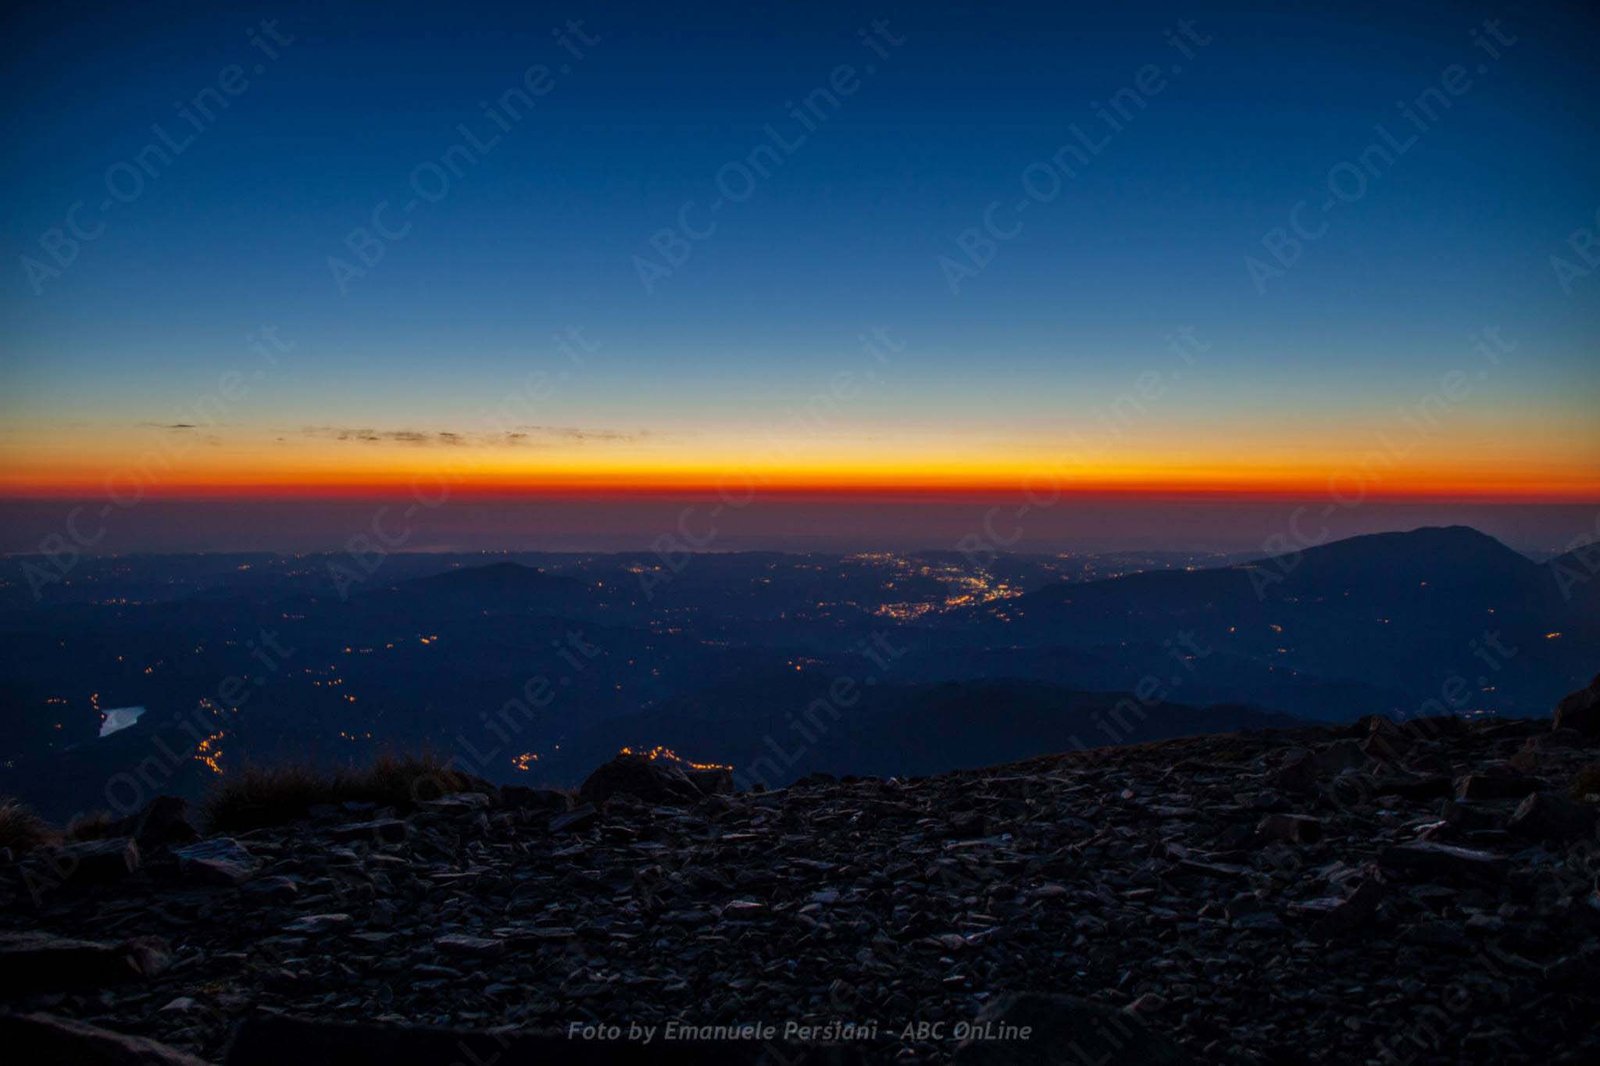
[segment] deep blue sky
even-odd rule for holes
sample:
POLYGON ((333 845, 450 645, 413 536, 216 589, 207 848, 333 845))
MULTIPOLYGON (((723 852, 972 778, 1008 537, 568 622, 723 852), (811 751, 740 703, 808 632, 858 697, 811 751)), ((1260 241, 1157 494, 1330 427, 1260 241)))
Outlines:
POLYGON ((1285 4, 540 5, 460 2, 449 4, 41 5, 12 17, 7 36, 5 139, 4 419, 22 461, 71 459, 40 436, 67 427, 93 435, 170 419, 265 322, 295 342, 294 354, 228 417, 262 435, 328 425, 472 432, 486 406, 532 365, 561 366, 551 333, 575 325, 601 345, 544 423, 713 441, 790 407, 832 369, 862 362, 855 336, 876 324, 905 340, 887 387, 838 416, 839 447, 939 429, 1036 452, 1122 394, 1141 366, 1166 366, 1162 336, 1186 325, 1208 344, 1181 409, 1158 420, 1196 434, 1234 422, 1247 447, 1309 423, 1322 443, 1432 389, 1440 373, 1471 362, 1469 333, 1497 325, 1518 342, 1516 365, 1463 407, 1463 435, 1486 449, 1504 418, 1553 431, 1593 460, 1597 281, 1560 286, 1548 261, 1600 208, 1600 102, 1591 5, 1285 4), (954 296, 940 262, 995 201, 1009 230, 1026 168, 1071 141, 1071 123, 1104 137, 1095 109, 1155 62, 1165 85, 1052 200, 1031 203, 1021 232, 954 296), (800 131, 787 109, 842 63, 857 65, 862 86, 742 203, 725 203, 689 260, 647 293, 636 260, 680 214, 703 226, 724 164, 748 157, 770 123, 790 138, 800 131), (401 216, 413 171, 461 141, 460 122, 481 138, 492 132, 480 110, 539 63, 573 69, 439 200, 401 216), (1359 157, 1380 124, 1409 136, 1395 103, 1416 100, 1455 62, 1470 67, 1471 84, 1400 159, 1371 175, 1363 194, 1322 213, 1331 168, 1359 157), (151 123, 185 134, 176 108, 243 63, 250 86, 137 195, 104 211, 106 171, 152 143, 151 123), (383 200, 411 232, 341 293, 328 263, 383 200), (1302 199, 1319 233, 1292 268, 1258 292, 1245 262, 1302 199), (35 295, 26 263, 78 201, 80 225, 105 229, 35 295), (264 64, 245 31, 265 18, 293 42, 264 64), (571 18, 597 41, 574 63, 551 33, 571 18), (1491 61, 1468 34, 1488 17, 1515 43, 1491 61), (1185 58, 1162 37, 1184 18, 1211 42, 1185 58), (856 34, 879 18, 902 44, 876 59, 856 34))

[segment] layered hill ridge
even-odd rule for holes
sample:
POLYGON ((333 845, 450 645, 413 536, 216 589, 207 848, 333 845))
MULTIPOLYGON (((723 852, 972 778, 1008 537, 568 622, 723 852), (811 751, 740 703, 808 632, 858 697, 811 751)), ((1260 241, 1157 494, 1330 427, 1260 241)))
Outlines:
POLYGON ((683 774, 669 759, 620 758, 576 794, 490 786, 424 800, 411 812, 358 804, 327 808, 293 824, 198 840, 166 811, 117 828, 133 836, 33 853, 3 867, 4 926, 22 935, 0 939, 7 1032, 82 1050, 76 1023, 157 1040, 203 1062, 441 1063, 460 1060, 633 1062, 1342 1063, 1359 1061, 1577 1063, 1600 1054, 1593 972, 1600 960, 1598 684, 1564 704, 1561 723, 1443 718, 1238 733, 1084 751, 919 779, 807 778, 783 790, 727 793, 725 774, 683 774), (664 1038, 671 1023, 731 1027, 715 1040, 664 1038), (774 1035, 739 1035, 738 1026, 768 1022, 774 1035), (618 1024, 615 1037, 583 1035, 598 1024, 618 1024))
POLYGON ((575 591, 585 587, 583 583, 568 577, 549 574, 539 568, 512 561, 501 561, 474 567, 466 567, 402 582, 398 587, 403 590, 412 589, 420 591, 464 591, 476 593, 508 591, 513 592, 542 592, 550 590, 575 591))
POLYGON ((1307 547, 1300 551, 1231 566, 1197 571, 1151 571, 1084 584, 1058 584, 1024 597, 1021 606, 1045 606, 1069 602, 1087 595, 1211 597, 1277 601, 1289 597, 1359 597, 1388 593, 1403 587, 1429 585, 1440 591, 1465 591, 1476 598, 1512 597, 1515 602, 1551 598, 1557 593, 1544 568, 1494 538, 1464 525, 1362 535, 1307 547))
POLYGON ((699 760, 732 764, 750 780, 779 786, 812 771, 888 775, 945 771, 1085 745, 1310 721, 1348 721, 1369 713, 1538 715, 1600 668, 1600 554, 1591 543, 1540 565, 1466 526, 1360 536, 1240 565, 1091 576, 1175 560, 1098 557, 1094 565, 1029 556, 973 561, 953 552, 871 558, 736 552, 665 563, 652 555, 530 556, 539 566, 479 555, 393 556, 362 567, 349 557, 132 560, 109 567, 85 560, 82 592, 0 616, 0 793, 16 795, 58 820, 106 801, 78 784, 141 779, 156 752, 165 790, 197 799, 217 770, 306 758, 328 767, 369 762, 378 749, 484 752, 477 770, 494 781, 570 785, 621 746, 667 746, 699 760), (136 726, 102 739, 100 708, 145 707, 136 726))
POLYGON ((440 607, 500 610, 511 608, 540 611, 569 610, 582 605, 590 588, 584 582, 512 561, 500 561, 406 580, 365 595, 376 604, 398 604, 408 609, 436 610, 440 607))

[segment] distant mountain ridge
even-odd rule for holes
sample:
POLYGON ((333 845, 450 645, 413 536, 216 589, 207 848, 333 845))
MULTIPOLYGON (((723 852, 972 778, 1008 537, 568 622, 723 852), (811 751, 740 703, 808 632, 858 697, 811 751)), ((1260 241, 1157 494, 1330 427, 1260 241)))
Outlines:
POLYGON ((592 588, 581 580, 512 561, 498 561, 480 566, 462 567, 435 574, 411 578, 356 595, 356 601, 393 604, 396 608, 424 618, 431 612, 531 611, 538 613, 555 613, 586 609, 592 588))
POLYGON ((532 593, 547 593, 553 590, 566 594, 587 589, 586 583, 570 577, 551 574, 540 568, 512 561, 500 561, 477 567, 464 567, 426 576, 409 579, 391 587, 401 591, 467 593, 501 595, 532 593))
POLYGON ((1018 556, 978 564, 955 553, 784 556, 772 553, 694 556, 676 570, 647 553, 558 556, 395 556, 346 589, 326 577, 345 557, 83 561, 70 597, 0 612, 0 787, 60 811, 64 782, 112 780, 159 752, 181 793, 199 789, 216 769, 301 758, 328 765, 361 761, 383 745, 479 752, 485 778, 528 781, 537 771, 562 784, 622 746, 676 745, 686 757, 746 766, 782 747, 773 781, 806 768, 837 772, 923 773, 1116 739, 1132 740, 1269 724, 1282 716, 1344 722, 1369 714, 1541 715, 1600 670, 1600 559, 1585 546, 1538 565, 1472 528, 1447 527, 1356 537, 1284 556, 1198 569, 1154 569, 1101 580, 1138 560, 1091 561, 1018 556), (101 739, 99 708, 147 706, 137 725, 101 739), (830 697, 834 683, 856 686, 849 702, 830 697), (179 729, 201 707, 204 728, 179 729))
POLYGON ((1220 655, 1201 665, 1200 675, 1224 663, 1255 662, 1257 679, 1235 677, 1236 698, 1257 702, 1276 683, 1270 675, 1369 685, 1399 697, 1350 708, 1350 713, 1411 713, 1449 688, 1456 703, 1439 710, 1469 711, 1476 695, 1493 696, 1497 705, 1514 698, 1516 713, 1539 714, 1564 690, 1579 684, 1600 664, 1600 627, 1593 581, 1577 582, 1575 592, 1564 596, 1551 570, 1470 527, 1452 526, 1359 536, 1279 556, 1207 570, 1143 572, 1094 582, 1054 584, 996 608, 1011 647, 1051 644, 1100 650, 1169 645, 1180 633, 1220 655))
POLYGON ((1252 598, 1269 599, 1293 595, 1341 595, 1356 590, 1424 582, 1450 588, 1468 587, 1486 593, 1532 593, 1546 581, 1540 566, 1494 538, 1469 527, 1455 526, 1361 535, 1255 561, 1200 571, 1151 571, 1084 584, 1060 583, 1022 598, 1020 607, 1064 602, 1094 586, 1160 590, 1195 588, 1212 597, 1248 593, 1252 598))

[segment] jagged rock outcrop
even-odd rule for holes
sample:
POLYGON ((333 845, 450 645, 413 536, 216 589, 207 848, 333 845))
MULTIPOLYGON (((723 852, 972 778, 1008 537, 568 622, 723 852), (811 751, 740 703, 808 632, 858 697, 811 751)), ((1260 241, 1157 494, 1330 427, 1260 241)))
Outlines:
POLYGON ((445 794, 410 811, 329 809, 298 823, 159 849, 134 867, 116 842, 86 858, 100 873, 29 884, 34 855, 0 869, 0 928, 69 940, 17 945, 48 954, 56 971, 11 966, 0 1008, 135 1034, 211 1063, 300 1062, 425 1063, 438 1047, 590 1062, 1335 1063, 1583 1062, 1600 1057, 1595 972, 1600 963, 1600 841, 1591 789, 1600 741, 1544 722, 1368 719, 1355 728, 1271 731, 1094 750, 915 780, 809 778, 781 791, 712 794, 644 759, 598 772, 585 796, 523 789, 445 794), (732 1027, 728 1032, 665 1030, 672 1024, 732 1027), (739 1035, 747 1023, 774 1023, 772 1034, 739 1035), (876 1024, 844 1034, 828 1024, 876 1024))
POLYGON ((664 759, 653 759, 643 754, 621 754, 593 771, 578 789, 579 798, 598 806, 615 796, 622 795, 652 804, 680 804, 693 803, 702 797, 702 792, 677 762, 664 759))
POLYGON ((1560 701, 1555 710, 1553 728, 1574 730, 1586 737, 1600 737, 1600 675, 1597 675, 1588 686, 1569 694, 1560 701))

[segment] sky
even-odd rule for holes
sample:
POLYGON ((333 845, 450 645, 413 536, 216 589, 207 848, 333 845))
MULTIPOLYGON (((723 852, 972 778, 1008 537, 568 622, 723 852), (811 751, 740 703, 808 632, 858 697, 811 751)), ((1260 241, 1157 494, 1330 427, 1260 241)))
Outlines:
POLYGON ((0 308, 0 518, 40 514, 35 502, 249 504, 257 532, 302 521, 265 503, 436 496, 531 501, 575 531, 618 501, 704 498, 833 501, 833 523, 855 529, 863 506, 1060 494, 1108 507, 1155 500, 1294 501, 1583 508, 1600 502, 1600 244, 1600 83, 1589 6, 1363 3, 1279 5, 698 4, 688 11, 620 4, 186 5, 37 5, 13 16, 5 47, 4 275, 0 308))

